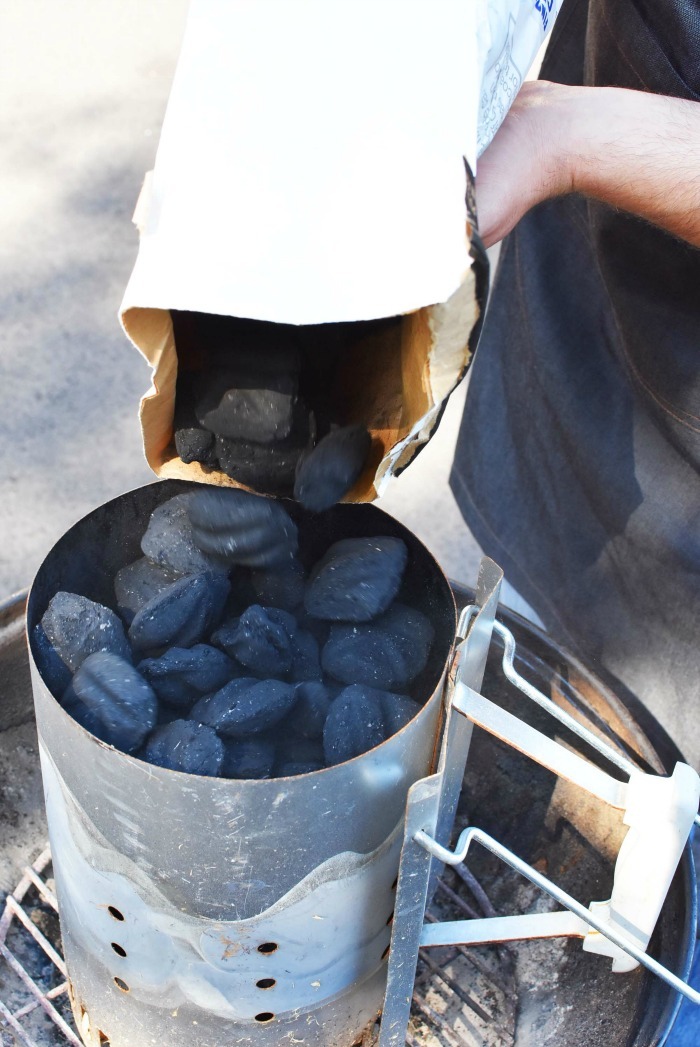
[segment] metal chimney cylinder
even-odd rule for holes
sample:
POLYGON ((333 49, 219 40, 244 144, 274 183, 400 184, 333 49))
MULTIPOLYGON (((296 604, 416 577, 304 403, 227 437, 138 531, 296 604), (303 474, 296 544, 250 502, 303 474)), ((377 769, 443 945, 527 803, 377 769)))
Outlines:
MULTIPOLYGON (((401 536, 410 550, 402 598, 429 614, 437 632, 430 661, 418 683, 423 709, 405 728, 373 750, 344 764, 294 778, 244 781, 193 776, 150 765, 102 743, 75 722, 52 696, 30 657, 49 828, 65 955, 76 1023, 86 1045, 118 1047, 204 1047, 295 1044, 352 1047, 381 1008, 406 795, 411 784, 431 770, 440 720, 442 686, 455 635, 455 606, 448 582, 425 547, 394 519, 370 505, 343 505, 312 519, 296 506, 289 508, 300 524, 300 555, 309 565, 340 537, 382 534, 401 536)), ((93 511, 62 537, 41 566, 30 595, 27 617, 29 636, 57 590, 73 591, 113 607, 112 579, 117 568, 141 556, 139 543, 151 512, 161 501, 198 486, 167 480, 124 495, 93 511)))

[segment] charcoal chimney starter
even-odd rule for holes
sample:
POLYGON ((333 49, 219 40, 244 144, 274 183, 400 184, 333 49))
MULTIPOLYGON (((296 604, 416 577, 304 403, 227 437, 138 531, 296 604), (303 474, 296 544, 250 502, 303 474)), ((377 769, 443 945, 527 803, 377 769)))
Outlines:
MULTIPOLYGON (((407 789, 432 769, 441 712, 443 683, 455 636, 455 604, 449 585, 433 557, 407 529, 372 505, 339 505, 301 532, 301 554, 311 562, 339 537, 384 534, 400 536, 410 549, 407 585, 414 603, 430 617, 437 633, 430 661, 420 680, 423 710, 403 729, 370 752, 343 764, 293 778, 243 781, 193 776, 147 764, 99 741, 73 720, 52 696, 30 657, 48 819, 65 953, 77 1026, 87 1047, 167 1044, 171 1047, 298 1044, 353 1047, 382 1006, 407 789)), ((73 527, 50 552, 37 574, 28 605, 29 636, 55 592, 64 589, 113 606, 112 578, 119 567, 140 555, 139 542, 152 510, 162 502, 197 485, 168 480, 126 494, 97 509, 73 527)))

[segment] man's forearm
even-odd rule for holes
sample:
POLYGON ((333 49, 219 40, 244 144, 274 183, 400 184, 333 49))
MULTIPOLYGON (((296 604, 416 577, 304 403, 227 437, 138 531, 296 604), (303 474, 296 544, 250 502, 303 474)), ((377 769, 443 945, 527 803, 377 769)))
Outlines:
POLYGON ((572 118, 569 132, 570 168, 573 189, 644 218, 700 247, 700 105, 696 102, 613 88, 572 89, 572 118))
POLYGON ((482 233, 488 245, 504 236, 531 206, 545 199, 572 191, 580 192, 642 217, 700 247, 700 103, 614 88, 571 87, 539 82, 525 84, 502 128, 480 161, 477 173, 477 195, 482 233))

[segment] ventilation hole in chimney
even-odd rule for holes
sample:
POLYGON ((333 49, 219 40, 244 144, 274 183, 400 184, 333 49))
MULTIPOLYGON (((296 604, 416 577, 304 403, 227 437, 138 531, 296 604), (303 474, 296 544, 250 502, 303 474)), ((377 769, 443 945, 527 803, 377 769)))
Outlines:
POLYGON ((255 1020, 259 1023, 267 1023, 273 1020, 275 1016, 273 1012, 260 1012, 255 1016, 255 1020))
POLYGON ((119 977, 114 977, 114 982, 121 991, 126 993, 130 991, 130 987, 124 980, 119 977))
POLYGON ((271 954, 275 952, 278 948, 278 944, 274 942, 265 942, 258 946, 258 952, 265 954, 271 954))
POLYGON ((108 911, 113 918, 118 921, 124 921, 125 918, 122 912, 113 905, 108 906, 108 911))
POLYGON ((276 983, 276 979, 272 978, 262 978, 256 982, 256 986, 260 989, 268 989, 273 987, 276 983))
POLYGON ((396 878, 393 882, 391 886, 391 890, 394 891, 396 890, 398 883, 398 878, 396 878))
POLYGON ((383 962, 388 956, 390 951, 390 947, 388 944, 387 946, 382 954, 381 959, 383 962))
POLYGON ((386 926, 390 926, 392 924, 394 916, 394 912, 392 911, 389 915, 386 921, 386 926))
POLYGON ((111 947, 115 953, 121 957, 126 957, 127 955, 126 950, 119 944, 115 942, 111 942, 111 947))

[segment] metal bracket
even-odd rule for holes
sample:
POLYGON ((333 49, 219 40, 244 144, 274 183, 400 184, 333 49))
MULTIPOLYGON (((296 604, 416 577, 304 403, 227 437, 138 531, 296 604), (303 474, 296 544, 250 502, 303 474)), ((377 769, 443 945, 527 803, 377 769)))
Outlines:
POLYGON ((478 842, 535 885, 569 911, 510 917, 498 917, 486 920, 460 921, 425 925, 420 941, 421 947, 451 944, 475 944, 561 936, 586 937, 592 928, 618 948, 648 969, 695 1004, 700 1004, 700 993, 651 957, 630 938, 616 930, 603 918, 587 908, 482 830, 472 827, 463 831, 454 851, 447 851, 419 829, 414 838, 415 843, 445 863, 456 865, 465 860, 472 842, 478 842), (462 927, 465 932, 464 938, 457 935, 462 927))
POLYGON ((515 642, 509 630, 494 620, 503 572, 485 557, 480 570, 475 604, 461 612, 458 643, 446 693, 446 719, 437 773, 415 783, 409 791, 379 1047, 404 1047, 419 948, 434 945, 479 943, 564 936, 582 937, 584 949, 612 957, 614 971, 632 970, 640 963, 697 1005, 700 994, 648 955, 645 951, 696 816, 700 797, 700 777, 686 764, 677 764, 670 779, 644 773, 559 708, 513 669, 515 642), (617 860, 612 898, 586 907, 482 830, 472 826, 463 831, 454 852, 446 848, 462 784, 474 723, 607 804, 624 811, 623 822, 629 827, 617 860), (559 903, 567 911, 425 925, 424 916, 439 863, 457 865, 464 860, 472 842, 478 842, 559 903), (621 782, 480 695, 492 634, 496 632, 504 642, 503 669, 510 682, 629 776, 621 782))
MULTIPOLYGON (((466 717, 453 714, 452 699, 458 678, 477 691, 482 687, 504 572, 493 561, 484 557, 480 564, 475 597, 477 602, 478 613, 473 613, 471 608, 465 609, 460 616, 457 633, 457 641, 445 691, 446 716, 438 766, 440 785, 436 833, 436 839, 443 844, 449 843, 459 800, 473 731, 473 724, 466 717)), ((427 898, 433 897, 440 870, 440 864, 433 861, 427 898)))

